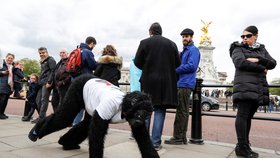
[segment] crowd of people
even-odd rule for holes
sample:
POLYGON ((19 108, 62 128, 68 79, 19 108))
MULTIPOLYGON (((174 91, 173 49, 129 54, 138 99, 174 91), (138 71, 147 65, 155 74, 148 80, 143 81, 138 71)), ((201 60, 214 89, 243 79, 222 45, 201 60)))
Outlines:
MULTIPOLYGON (((186 134, 187 132, 189 113, 189 97, 196 84, 196 74, 200 60, 200 54, 199 49, 193 43, 194 31, 189 28, 182 30, 180 34, 182 38, 183 50, 179 52, 175 43, 169 39, 162 36, 162 28, 160 24, 156 22, 151 25, 149 29, 149 37, 140 41, 140 43, 135 55, 131 62, 130 71, 131 92, 136 91, 141 91, 150 95, 154 114, 153 125, 151 129, 151 141, 154 149, 158 151, 162 148, 162 133, 164 126, 164 122, 167 109, 171 108, 176 109, 176 114, 173 127, 173 137, 164 141, 165 144, 176 145, 182 145, 188 143, 186 134)), ((267 71, 272 69, 276 66, 276 62, 269 54, 266 50, 264 45, 257 42, 258 34, 258 29, 254 26, 249 26, 241 33, 242 42, 233 42, 230 46, 230 54, 236 70, 235 73, 233 91, 212 91, 213 94, 209 94, 209 90, 204 92, 206 96, 212 95, 218 97, 223 94, 227 97, 232 98, 234 103, 238 108, 235 124, 237 139, 237 144, 235 150, 236 155, 240 156, 253 158, 258 157, 258 153, 254 152, 250 147, 249 135, 251 127, 251 120, 259 106, 269 105, 272 99, 269 99, 269 95, 266 78, 267 71)), ((79 75, 73 76, 66 70, 66 66, 69 52, 64 48, 59 50, 60 61, 56 62, 54 58, 49 55, 47 48, 41 46, 38 51, 40 57, 41 73, 39 76, 32 74, 28 83, 28 89, 24 114, 22 121, 30 121, 35 110, 37 110, 39 117, 31 121, 34 123, 46 121, 46 112, 48 108, 49 98, 52 90, 52 108, 55 113, 66 100, 64 99, 68 89, 72 82, 82 74, 90 74, 108 81, 115 86, 119 86, 118 80, 121 76, 122 59, 117 53, 116 48, 112 45, 107 45, 103 50, 102 55, 96 62, 92 50, 97 43, 94 37, 88 36, 84 42, 79 45, 81 52, 82 69, 79 75)), ((14 62, 15 55, 8 53, 0 68, 0 119, 7 119, 8 117, 5 112, 9 96, 14 92, 14 97, 20 97, 19 92, 21 88, 18 84, 24 77, 22 71, 24 63, 14 62)), ((89 111, 79 107, 79 112, 73 121, 73 125, 77 125, 89 111)), ((151 117, 147 117, 145 122, 146 128, 150 133, 150 127, 151 117)), ((31 138, 37 139, 36 131, 34 129, 31 133, 31 138)), ((275 104, 276 97, 272 102, 275 104)))

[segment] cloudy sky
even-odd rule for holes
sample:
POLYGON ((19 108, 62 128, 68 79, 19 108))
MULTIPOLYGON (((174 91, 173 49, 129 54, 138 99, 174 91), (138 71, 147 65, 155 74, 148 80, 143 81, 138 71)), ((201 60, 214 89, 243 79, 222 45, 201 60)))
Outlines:
MULTIPOLYGON (((268 51, 279 63, 280 59, 279 50, 280 24, 280 7, 275 0, 245 0, 224 1, 218 0, 161 0, 87 0, 50 0, 46 1, 38 0, 10 0, 8 1, 1 1, 0 8, 0 48, 3 57, 9 52, 15 53, 17 59, 21 59, 26 57, 34 59, 40 59, 37 50, 40 46, 44 46, 48 48, 50 55, 59 60, 58 52, 59 48, 64 47, 71 50, 84 41, 87 36, 94 36, 97 40, 97 45, 94 49, 94 53, 97 59, 102 49, 108 44, 114 45, 118 51, 119 55, 123 56, 124 60, 128 62, 134 56, 139 44, 140 40, 148 37, 148 28, 154 22, 159 22, 163 29, 163 36, 173 40, 177 45, 180 51, 182 48, 180 33, 184 28, 189 28, 193 29, 195 33, 194 37, 195 45, 199 45, 202 24, 201 19, 207 22, 213 21, 209 28, 209 34, 212 39, 212 44, 215 48, 213 56, 214 63, 218 71, 227 72, 229 82, 233 81, 234 67, 228 53, 230 43, 234 41, 241 41, 240 36, 244 28, 249 25, 256 25, 259 30, 259 42, 265 44, 268 51)), ((270 81, 278 76, 279 79, 280 66, 277 67, 268 73, 268 80, 270 81)))

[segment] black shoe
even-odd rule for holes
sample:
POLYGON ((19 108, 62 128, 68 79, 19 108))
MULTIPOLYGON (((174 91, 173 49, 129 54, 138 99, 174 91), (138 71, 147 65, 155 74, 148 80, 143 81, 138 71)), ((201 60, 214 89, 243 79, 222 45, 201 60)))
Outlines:
POLYGON ((27 122, 31 120, 31 118, 27 116, 23 116, 25 117, 22 117, 22 121, 25 122, 27 122))
POLYGON ((2 114, 5 115, 3 116, 7 118, 5 119, 9 118, 6 114, 2 114))
POLYGON ((37 141, 38 137, 37 133, 36 135, 35 133, 35 129, 33 129, 29 132, 28 137, 29 139, 34 142, 37 141))
POLYGON ((2 114, 0 114, 0 119, 4 119, 3 120, 8 118, 4 115, 2 114))
POLYGON ((78 145, 63 145, 63 150, 71 150, 80 149, 80 146, 78 145))
POLYGON ((253 152, 248 144, 244 143, 238 143, 235 148, 235 152, 237 156, 242 156, 248 158, 258 158, 259 156, 259 154, 255 152, 253 152))
POLYGON ((177 139, 173 137, 168 140, 165 140, 164 142, 165 144, 174 145, 180 145, 187 144, 187 139, 177 139))
POLYGON ((162 149, 162 146, 160 145, 156 145, 158 146, 154 146, 154 148, 157 152, 158 151, 162 149))
POLYGON ((39 118, 35 118, 37 119, 31 121, 32 124, 34 124, 38 122, 39 120, 39 118))

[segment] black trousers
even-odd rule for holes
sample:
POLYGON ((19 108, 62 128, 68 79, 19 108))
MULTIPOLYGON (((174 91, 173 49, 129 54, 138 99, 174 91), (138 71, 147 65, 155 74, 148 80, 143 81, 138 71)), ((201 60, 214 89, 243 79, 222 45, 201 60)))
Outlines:
MULTIPOLYGON (((85 84, 89 79, 94 78, 94 75, 85 74, 87 75, 82 75, 78 77, 74 80, 70 86, 62 103, 54 113, 38 121, 34 128, 39 138, 41 138, 51 133, 65 128, 72 124, 74 119, 81 109, 85 108, 83 97, 83 88, 85 84)), ((88 128, 91 117, 89 114, 85 114, 84 120, 79 123, 71 128, 65 135, 60 138, 59 143, 63 145, 66 144, 68 145, 73 144, 78 144, 87 138, 88 134, 88 128)))
POLYGON ((242 101, 244 102, 240 102, 236 103, 236 104, 238 108, 237 114, 235 122, 236 136, 237 134, 238 143, 249 143, 249 134, 251 129, 251 125, 252 119, 259 106, 258 106, 257 102, 247 101, 242 101))
POLYGON ((0 94, 0 114, 4 114, 6 108, 8 103, 9 95, 10 94, 0 94))

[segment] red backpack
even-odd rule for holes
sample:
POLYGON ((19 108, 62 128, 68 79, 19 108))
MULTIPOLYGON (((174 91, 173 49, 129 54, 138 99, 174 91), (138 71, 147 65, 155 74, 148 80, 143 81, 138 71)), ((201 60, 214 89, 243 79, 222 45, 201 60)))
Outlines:
POLYGON ((73 77, 75 77, 81 74, 82 72, 82 62, 81 49, 79 48, 77 48, 73 50, 70 54, 67 60, 66 67, 66 71, 70 73, 69 74, 73 77))

